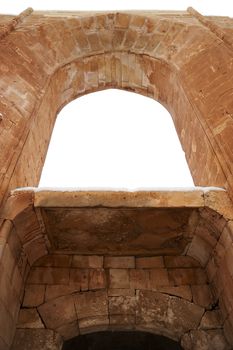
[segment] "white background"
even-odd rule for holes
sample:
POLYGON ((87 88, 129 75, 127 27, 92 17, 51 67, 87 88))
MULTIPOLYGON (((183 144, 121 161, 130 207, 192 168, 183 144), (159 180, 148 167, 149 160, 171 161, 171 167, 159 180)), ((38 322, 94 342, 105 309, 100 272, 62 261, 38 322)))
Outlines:
MULTIPOLYGON (((117 90, 108 90, 84 96, 72 102, 63 109, 58 117, 41 180, 40 186, 55 187, 102 188, 121 188, 128 189, 166 187, 183 187, 194 186, 170 116, 166 110, 158 103, 142 96, 117 90)), ((72 11, 89 10, 160 9, 185 10, 189 6, 193 7, 204 15, 233 16, 233 3, 229 0, 214 1, 196 0, 192 1, 120 0, 116 1, 106 0, 84 0, 80 1, 68 0, 61 1, 57 0, 14 0, 0 1, 0 13, 18 14, 30 6, 35 10, 68 10, 72 11)))

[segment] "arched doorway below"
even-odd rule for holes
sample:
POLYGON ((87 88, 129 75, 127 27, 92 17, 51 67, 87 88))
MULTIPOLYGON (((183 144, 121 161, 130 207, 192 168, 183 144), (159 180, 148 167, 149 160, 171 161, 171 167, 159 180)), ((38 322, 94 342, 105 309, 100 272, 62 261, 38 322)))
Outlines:
POLYGON ((166 337, 161 336, 145 332, 135 331, 102 331, 104 332, 99 332, 81 335, 65 342, 63 346, 62 350, 111 350, 166 350, 182 350, 181 346, 176 342, 166 337))

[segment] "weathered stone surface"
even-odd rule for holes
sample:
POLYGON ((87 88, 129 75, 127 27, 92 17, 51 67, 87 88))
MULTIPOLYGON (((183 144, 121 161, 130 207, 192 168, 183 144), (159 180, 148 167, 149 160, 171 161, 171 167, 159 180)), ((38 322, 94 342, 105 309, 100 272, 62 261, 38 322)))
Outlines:
POLYGON ((47 328, 54 329, 71 322, 76 320, 77 318, 74 302, 74 299, 72 295, 67 295, 69 296, 65 296, 59 297, 50 301, 45 302, 45 303, 38 307, 38 311, 43 321, 47 328))
POLYGON ((180 297, 185 299, 189 301, 192 301, 192 294, 190 286, 187 286, 183 285, 181 286, 158 286, 157 289, 160 293, 161 292, 171 295, 180 297))
POLYGON ((222 322, 223 324, 222 316, 220 310, 214 310, 210 311, 206 311, 201 321, 200 328, 205 330, 208 329, 213 329, 222 328, 222 322))
POLYGON ((91 272, 87 269, 71 269, 70 272, 70 284, 79 290, 84 291, 88 290, 89 280, 89 272, 91 272))
POLYGON ((72 266, 72 267, 81 268, 102 268, 103 266, 103 256, 97 256, 93 255, 87 256, 81 256, 75 255, 74 257, 73 255, 72 266))
POLYGON ((49 267, 50 268, 42 267, 33 267, 30 271, 28 278, 28 282, 32 284, 68 284, 69 282, 69 270, 65 268, 61 268, 49 267))
POLYGON ((57 328, 56 331, 59 335, 61 335, 64 340, 72 339, 73 338, 78 336, 79 335, 79 331, 78 322, 77 320, 70 323, 65 324, 57 328))
MULTIPOLYGON (((178 254, 182 253, 188 242, 187 238, 190 229, 189 222, 193 209, 183 208, 139 208, 107 208, 59 208, 51 208, 45 207, 42 211, 46 226, 51 238, 52 250, 56 251, 73 252, 80 254, 89 254, 93 251, 99 254, 106 254, 121 255, 119 258, 113 256, 105 258, 105 267, 114 268, 134 268, 135 264, 133 255, 152 254, 178 254), (164 232, 164 225, 166 225, 166 235, 164 232), (132 255, 129 257, 123 257, 122 255, 132 255)), ((80 260, 78 264, 80 266, 80 260)))
POLYGON ((106 288, 106 271, 103 269, 95 269, 91 270, 90 269, 89 276, 89 289, 92 290, 98 289, 102 289, 106 288))
POLYGON ((45 296, 45 285, 37 285, 29 284, 25 286, 25 292, 23 302, 23 306, 26 307, 34 307, 38 306, 44 302, 45 296))
POLYGON ((135 296, 133 297, 126 297, 120 296, 118 297, 110 297, 109 300, 109 314, 112 315, 135 315, 136 309, 136 301, 135 296))
POLYGON ((104 263, 104 267, 107 268, 135 268, 135 259, 133 256, 127 257, 121 257, 117 256, 119 257, 105 257, 104 263))
POLYGON ((30 349, 37 350, 45 349, 48 350, 60 350, 62 346, 62 338, 55 332, 51 330, 45 329, 17 329, 15 335, 14 342, 11 349, 14 350, 32 350, 30 349))
MULTIPOLYGON (((65 338, 76 334, 77 310, 81 317, 78 326, 82 332, 104 329, 111 324, 113 328, 118 323, 131 327, 135 316, 123 313, 131 310, 126 302, 119 303, 120 298, 136 298, 136 320, 157 333, 186 340, 187 349, 226 349, 222 330, 199 330, 199 320, 204 307, 211 310, 219 302, 224 320, 224 332, 232 348, 233 275, 232 270, 233 171, 232 136, 233 129, 232 82, 232 20, 224 18, 202 16, 192 9, 185 12, 142 11, 138 14, 128 11, 121 13, 35 13, 30 9, 18 16, 0 16, 1 78, 0 125, 1 129, 0 146, 0 285, 0 348, 9 349, 13 337, 19 306, 22 301, 27 274, 30 269, 23 305, 29 309, 20 312, 21 322, 31 327, 39 324, 35 308, 37 305, 46 327, 55 327, 65 338), (107 88, 120 88, 145 95, 159 101, 170 111, 195 182, 201 185, 221 186, 227 190, 200 188, 196 191, 86 192, 17 190, 9 196, 9 190, 17 187, 37 185, 40 175, 57 111, 78 96, 107 88), (107 294, 111 301, 111 310, 120 309, 121 315, 108 315, 107 294), (213 300, 208 293, 207 280, 213 290, 213 300), (190 284, 193 296, 191 300, 189 292, 190 284), (79 295, 78 290, 89 292, 79 295), (196 265, 197 260, 203 268, 196 265)), ((42 349, 46 337, 48 350, 56 347, 44 333, 25 331, 19 337, 18 349, 39 348, 30 336, 37 337, 42 349)), ((202 318, 202 328, 217 326, 216 320, 207 312, 202 318)))
POLYGON ((211 330, 207 331, 199 330, 194 330, 189 333, 182 338, 181 344, 184 348, 186 350, 230 350, 231 348, 225 339, 222 331, 220 330, 211 330))
POLYGON ((204 307, 208 309, 211 308, 212 305, 214 301, 213 298, 209 285, 192 285, 191 288, 193 296, 193 302, 204 307))
POLYGON ((164 263, 163 258, 164 257, 158 256, 154 257, 142 257, 136 258, 136 268, 160 268, 164 267, 164 263))
POLYGON ((138 295, 138 308, 136 314, 136 323, 141 326, 145 325, 154 330, 159 330, 163 334, 177 339, 190 329, 196 328, 199 324, 204 311, 204 309, 194 304, 182 299, 162 294, 162 293, 146 291, 140 291, 138 295))
POLYGON ((28 328, 26 329, 33 328, 44 328, 44 326, 36 309, 34 308, 30 308, 32 309, 22 309, 20 310, 18 319, 17 328, 28 328))
POLYGON ((95 292, 77 293, 75 296, 75 306, 77 311, 78 319, 86 318, 91 317, 107 315, 108 313, 108 308, 107 295, 105 291, 97 291, 95 292))
POLYGON ((126 289, 130 288, 129 273, 130 272, 126 269, 110 269, 109 272, 109 284, 110 288, 126 288, 126 289))

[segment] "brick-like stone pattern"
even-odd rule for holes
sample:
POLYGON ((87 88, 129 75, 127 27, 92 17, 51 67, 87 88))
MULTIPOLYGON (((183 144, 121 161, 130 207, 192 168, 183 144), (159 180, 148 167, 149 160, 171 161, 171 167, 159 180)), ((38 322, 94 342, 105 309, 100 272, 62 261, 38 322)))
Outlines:
MULTIPOLYGON (((210 25, 206 27, 192 15, 184 13, 167 15, 163 13, 154 11, 153 13, 121 13, 85 14, 74 16, 56 13, 52 16, 45 13, 28 16, 2 40, 1 61, 1 89, 4 93, 4 102, 1 102, 1 116, 4 133, 0 140, 1 156, 1 197, 5 198, 10 189, 20 186, 32 186, 38 183, 46 152, 57 112, 63 106, 75 98, 86 93, 112 87, 130 90, 151 97, 165 105, 171 113, 193 176, 198 185, 216 185, 226 187, 232 192, 232 153, 228 151, 231 147, 231 132, 233 127, 231 97, 231 78, 232 74, 231 55, 228 44, 224 39, 226 35, 219 36, 212 32, 210 25)), ((228 30, 233 27, 231 22, 224 22, 228 30)), ((0 22, 5 20, 5 16, 0 16, 0 22)))
POLYGON ((184 349, 229 349, 225 339, 233 346, 233 213, 232 204, 228 197, 233 198, 233 163, 232 142, 233 121, 232 90, 232 21, 226 18, 206 17, 191 9, 186 13, 142 12, 138 14, 129 12, 73 15, 62 13, 35 13, 30 9, 16 17, 0 15, 1 77, 0 126, 1 130, 0 145, 0 203, 0 350, 10 349, 18 318, 18 327, 14 345, 17 350, 26 342, 29 349, 38 347, 34 340, 50 343, 51 350, 61 346, 61 338, 66 339, 91 330, 111 329, 118 327, 143 328, 181 340, 184 349), (170 111, 195 182, 199 185, 214 185, 226 188, 228 193, 211 192, 202 194, 205 210, 198 209, 198 218, 193 215, 186 236, 188 243, 181 256, 148 256, 121 253, 121 257, 100 255, 93 251, 91 256, 48 255, 48 240, 45 234, 41 212, 33 207, 33 193, 24 194, 18 202, 17 195, 11 196, 3 207, 10 190, 17 187, 38 185, 39 179, 57 112, 74 98, 106 88, 118 88, 132 91, 153 98, 161 103, 170 111), (51 327, 56 333, 46 330, 51 327))
POLYGON ((179 341, 183 337, 183 344, 187 343, 192 338, 187 338, 187 334, 195 329, 203 333, 203 342, 206 342, 206 332, 214 331, 219 342, 224 345, 224 350, 229 348, 224 338, 223 331, 223 320, 220 310, 214 303, 214 299, 203 268, 197 260, 188 256, 152 256, 148 257, 122 256, 95 256, 67 255, 55 254, 44 257, 36 261, 30 271, 25 289, 24 298, 18 321, 17 329, 52 329, 65 340, 87 332, 103 330, 132 329, 147 329, 156 333, 165 335, 179 341))

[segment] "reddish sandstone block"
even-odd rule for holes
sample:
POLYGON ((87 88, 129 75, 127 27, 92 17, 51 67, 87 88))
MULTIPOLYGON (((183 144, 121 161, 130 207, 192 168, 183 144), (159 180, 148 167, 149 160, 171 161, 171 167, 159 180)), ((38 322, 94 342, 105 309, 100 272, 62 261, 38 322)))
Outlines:
POLYGON ((126 288, 126 289, 130 288, 129 277, 129 270, 125 269, 110 269, 109 272, 109 287, 112 288, 126 288))
MULTIPOLYGON (((45 301, 52 300, 50 299, 55 299, 58 297, 68 295, 78 291, 80 291, 80 287, 75 285, 47 285, 46 288, 45 297, 45 301)), ((37 285, 36 286, 37 288, 37 285)))
POLYGON ((122 13, 117 13, 115 17, 115 27, 118 28, 116 27, 123 28, 128 28, 131 17, 130 15, 122 13))
POLYGON ((82 291, 88 290, 89 276, 89 270, 87 269, 70 269, 70 285, 74 286, 78 289, 82 291))
POLYGON ((158 286, 157 289, 160 292, 162 292, 170 295, 177 296, 190 301, 192 300, 192 294, 190 286, 186 286, 185 285, 181 286, 158 286))
POLYGON ((29 309, 20 309, 17 326, 17 328, 44 328, 44 326, 36 309, 37 308, 33 308, 29 309))
POLYGON ((104 269, 94 269, 89 271, 89 288, 90 290, 95 289, 101 289, 106 288, 106 273, 104 269))
POLYGON ((43 267, 32 267, 29 274, 28 279, 28 283, 31 284, 68 284, 69 282, 69 269, 67 268, 63 268, 43 267))
POLYGON ((132 269, 129 271, 130 279, 130 288, 133 289, 149 289, 150 287, 150 274, 149 270, 141 269, 132 269))
POLYGON ((67 296, 62 296, 44 303, 38 307, 38 311, 45 324, 47 328, 54 329, 59 327, 65 324, 75 321, 77 317, 74 304, 74 300, 73 296, 69 295, 67 296))
POLYGON ((206 311, 202 318, 200 326, 201 329, 213 329, 222 328, 222 324, 223 322, 220 310, 214 310, 210 311, 206 311))
POLYGON ((164 259, 165 266, 168 268, 179 268, 192 267, 200 267, 200 263, 196 260, 193 258, 189 256, 165 256, 164 259))
POLYGON ((71 262, 72 256, 68 255, 47 255, 37 260, 34 264, 34 266, 47 267, 69 267, 71 266, 71 262))
POLYGON ((125 269, 135 268, 135 257, 131 256, 116 257, 108 256, 110 257, 105 257, 104 262, 104 268, 125 269))
POLYGON ((102 268, 103 266, 103 256, 92 255, 90 256, 78 255, 74 255, 73 258, 72 263, 72 267, 81 268, 102 268))
POLYGON ((168 273, 166 269, 151 269, 150 272, 150 284, 152 289, 157 289, 158 286, 166 286, 170 285, 169 279, 168 277, 168 273))
POLYGON ((140 257, 136 258, 136 268, 160 268, 164 267, 164 263, 163 258, 162 256, 156 256, 154 257, 140 257))
POLYGON ((188 255, 199 261, 202 266, 206 266, 207 263, 213 250, 213 248, 210 244, 200 237, 199 236, 195 236, 192 241, 187 253, 187 255, 188 255))
POLYGON ((24 296, 23 305, 25 307, 34 307, 38 306, 44 302, 45 292, 45 285, 41 285, 27 284, 25 288, 25 292, 24 296))
POLYGON ((213 297, 210 290, 209 285, 192 285, 191 288, 193 296, 193 302, 208 309, 209 307, 210 309, 213 303, 213 297))
POLYGON ((199 268, 182 268, 178 269, 168 269, 169 280, 176 286, 183 285, 203 284, 207 283, 206 282, 206 276, 204 270, 203 270, 199 268))

